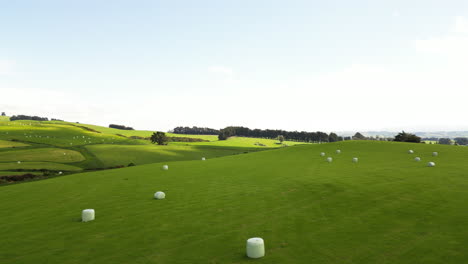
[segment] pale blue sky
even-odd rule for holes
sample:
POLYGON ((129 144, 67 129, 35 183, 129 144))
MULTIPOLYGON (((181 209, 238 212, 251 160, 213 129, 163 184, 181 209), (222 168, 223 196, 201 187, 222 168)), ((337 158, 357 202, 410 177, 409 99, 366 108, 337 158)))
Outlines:
POLYGON ((0 110, 13 114, 34 114, 96 124, 120 123, 142 129, 166 130, 178 125, 197 125, 218 128, 228 125, 242 125, 254 128, 278 128, 294 130, 323 130, 327 131, 397 129, 418 130, 468 129, 468 125, 458 121, 464 116, 462 96, 446 104, 436 96, 440 92, 457 93, 468 88, 467 53, 463 47, 468 41, 468 1, 369 1, 218 1, 0 1, 0 110), (420 117, 406 117, 406 111, 416 111, 420 117))

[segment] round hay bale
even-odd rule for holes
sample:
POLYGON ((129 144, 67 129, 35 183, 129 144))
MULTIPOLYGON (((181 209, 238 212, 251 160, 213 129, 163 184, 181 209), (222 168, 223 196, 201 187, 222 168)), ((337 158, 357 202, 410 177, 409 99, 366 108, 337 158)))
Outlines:
POLYGON ((201 160, 204 161, 207 159, 204 157, 202 157, 201 160))
POLYGON ((415 157, 415 159, 414 160, 418 162, 422 160, 421 159, 420 157, 415 157))
POLYGON ((93 209, 86 209, 82 211, 82 221, 85 222, 91 221, 95 220, 95 210, 93 209))
POLYGON ((435 165, 435 163, 433 162, 428 162, 427 166, 430 167, 434 167, 435 165))
POLYGON ((358 158, 356 157, 355 156, 352 160, 353 163, 357 163, 358 162, 358 158))
POLYGON ((60 175, 64 172, 61 171, 59 171, 58 174, 60 175))
POLYGON ((263 239, 258 237, 253 237, 255 238, 250 238, 247 240, 246 247, 246 253, 249 258, 260 258, 264 256, 265 256, 265 252, 264 241, 263 239))
POLYGON ((331 163, 333 160, 333 158, 332 157, 328 157, 327 160, 327 162, 331 163))
POLYGON ((322 152, 321 151, 320 156, 324 157, 326 155, 324 154, 326 153, 322 152))
POLYGON ((21 161, 17 161, 17 164, 21 164, 21 161))
POLYGON ((341 153, 341 150, 337 149, 339 150, 336 150, 336 153, 339 154, 341 153))
POLYGON ((433 152, 432 155, 433 156, 435 157, 438 156, 438 152, 433 152))
POLYGON ((165 193, 161 191, 159 191, 154 194, 154 198, 159 200, 161 199, 165 199, 165 193))
POLYGON ((168 170, 169 169, 168 165, 163 165, 162 168, 164 170, 168 170))
POLYGON ((415 152, 412 150, 408 150, 408 154, 413 154, 415 152))

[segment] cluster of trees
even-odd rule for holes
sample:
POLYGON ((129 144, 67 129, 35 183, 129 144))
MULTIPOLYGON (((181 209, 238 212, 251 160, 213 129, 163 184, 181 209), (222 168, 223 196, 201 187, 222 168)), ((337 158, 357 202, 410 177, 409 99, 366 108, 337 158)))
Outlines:
POLYGON ((109 128, 113 128, 123 130, 135 130, 131 127, 127 127, 123 125, 111 124, 110 123, 109 128))
POLYGON ((419 143, 421 142, 421 138, 415 135, 416 134, 407 133, 403 131, 401 132, 395 136, 394 141, 405 142, 419 143))
POLYGON ((49 121, 49 119, 45 117, 34 116, 20 115, 15 115, 11 117, 10 118, 11 121, 20 120, 26 120, 43 121, 49 121))
POLYGON ((458 137, 454 139, 455 143, 459 145, 468 145, 468 138, 464 137, 458 137))
POLYGON ((177 127, 173 129, 173 133, 178 134, 183 134, 202 135, 218 135, 220 131, 215 129, 204 127, 198 127, 195 126, 191 127, 177 127))
POLYGON ((6 114, 7 113, 3 112, 2 111, 1 116, 6 116, 6 114))
POLYGON ((309 132, 301 131, 303 132, 294 131, 274 130, 268 129, 264 130, 258 129, 250 129, 246 127, 241 127, 231 126, 220 130, 219 134, 218 136, 219 140, 225 140, 232 136, 239 136, 257 138, 279 139, 279 135, 284 140, 306 142, 329 142, 340 141, 344 139, 338 136, 334 133, 330 133, 330 136, 326 133, 318 131, 319 132, 309 132))

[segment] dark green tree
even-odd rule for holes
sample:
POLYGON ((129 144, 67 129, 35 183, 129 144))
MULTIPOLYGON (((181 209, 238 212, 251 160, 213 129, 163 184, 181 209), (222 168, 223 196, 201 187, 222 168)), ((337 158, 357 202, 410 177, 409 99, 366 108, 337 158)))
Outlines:
POLYGON ((460 145, 468 145, 468 138, 464 137, 458 137, 454 139, 457 144, 460 145))
POLYGON ((329 134, 329 140, 327 141, 331 142, 335 142, 339 141, 339 138, 337 134, 332 132, 332 133, 329 134))
POLYGON ((394 141, 403 142, 419 143, 421 142, 421 138, 415 135, 416 134, 407 133, 403 131, 402 131, 395 136, 394 141))
POLYGON ((159 145, 167 145, 168 139, 164 132, 155 132, 150 138, 151 142, 153 143, 157 143, 159 145))
POLYGON ((3 112, 2 111, 1 116, 6 116, 5 112, 3 112))

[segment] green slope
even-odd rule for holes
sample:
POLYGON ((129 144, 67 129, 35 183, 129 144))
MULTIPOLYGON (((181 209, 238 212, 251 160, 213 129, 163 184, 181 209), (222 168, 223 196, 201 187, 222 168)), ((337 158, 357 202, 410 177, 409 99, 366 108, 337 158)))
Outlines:
POLYGON ((334 144, 308 145, 199 161, 168 162, 170 169, 162 172, 160 163, 121 169, 86 173, 15 185, 0 187, 0 201, 9 201, 0 204, 1 218, 0 260, 5 263, 229 263, 384 263, 466 263, 468 259, 468 212, 467 208, 468 194, 468 148, 451 146, 378 142, 343 142, 334 144), (253 261, 245 258, 245 240, 255 236, 264 237, 266 244, 266 257, 253 261), (95 208, 97 220, 87 223, 80 222, 81 209, 95 208), (157 201, 152 198, 154 191, 166 191, 166 199, 157 201), (323 151, 335 158, 331 164, 318 154, 323 151), (430 159, 438 165, 432 168, 424 166, 430 159), (359 163, 353 164, 350 159, 355 156, 359 157, 359 163), (417 154, 423 161, 418 163, 412 160, 417 154), (416 150, 414 155, 406 154, 409 148, 416 150), (431 157, 432 151, 439 151, 439 157, 431 157), (335 149, 342 149, 342 154, 334 154, 335 149))

